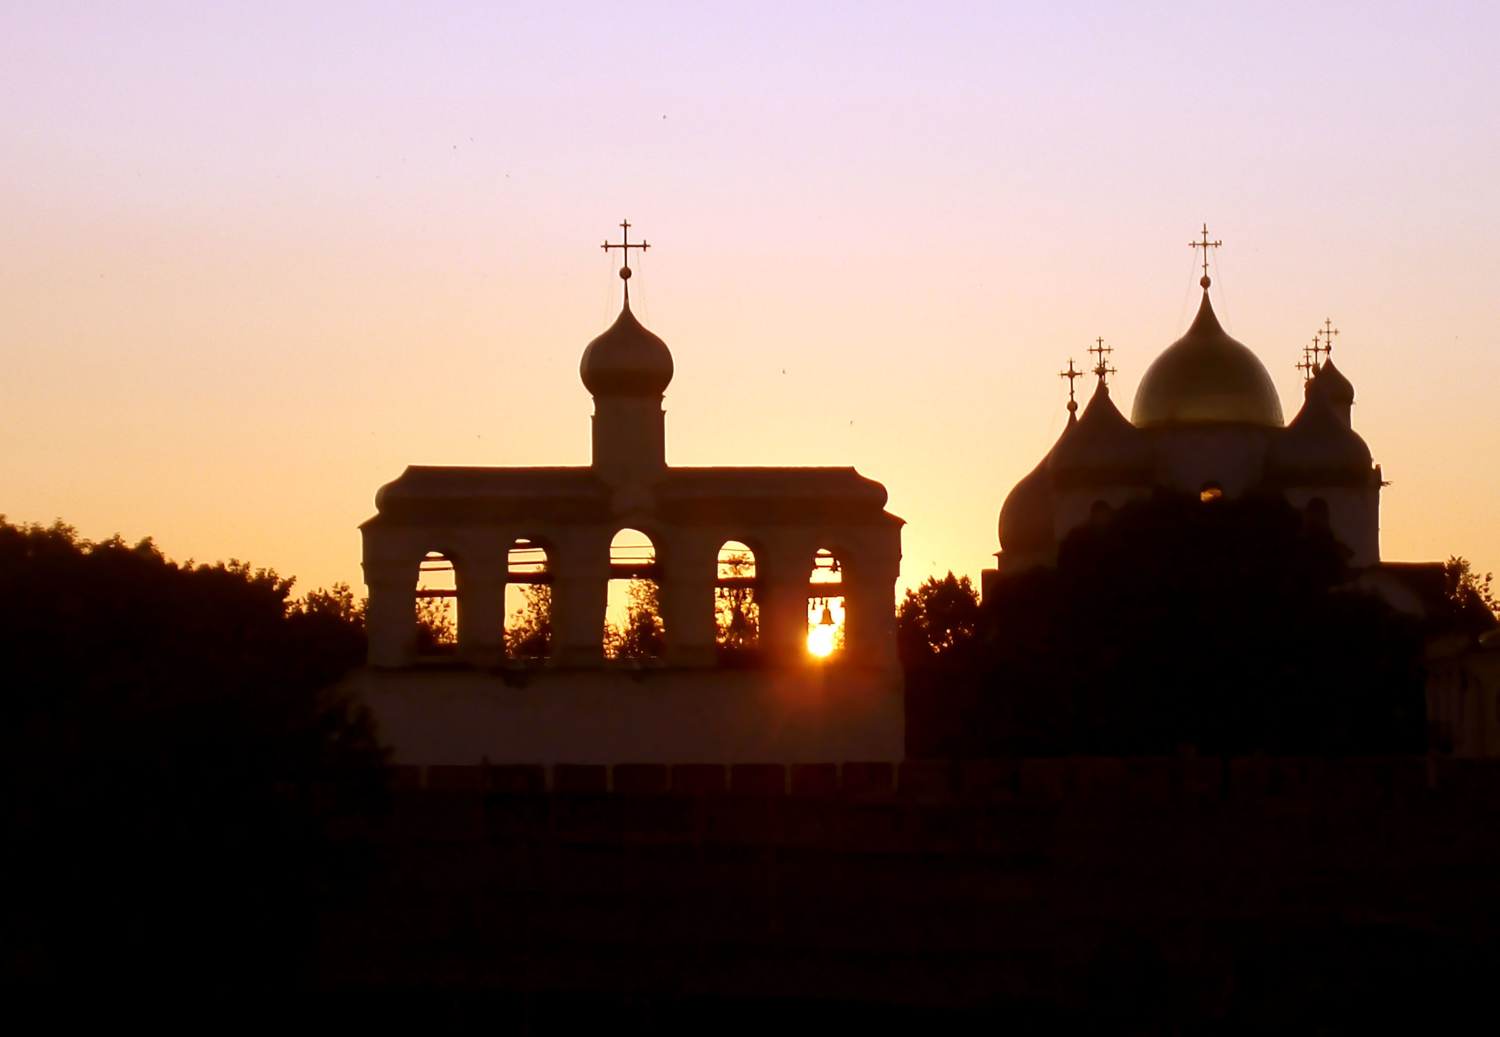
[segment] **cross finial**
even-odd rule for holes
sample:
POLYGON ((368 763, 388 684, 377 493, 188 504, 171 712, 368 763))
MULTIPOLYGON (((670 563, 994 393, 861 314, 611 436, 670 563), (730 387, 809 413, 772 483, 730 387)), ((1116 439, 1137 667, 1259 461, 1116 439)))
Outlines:
POLYGON ((1074 361, 1071 357, 1068 362, 1068 368, 1064 371, 1059 373, 1059 376, 1068 380, 1069 390, 1069 400, 1067 406, 1070 416, 1076 413, 1077 407, 1074 384, 1076 379, 1083 376, 1084 372, 1076 369, 1074 361))
POLYGON ((1338 329, 1332 329, 1331 318, 1325 320, 1324 328, 1319 330, 1315 337, 1315 342, 1319 342, 1319 348, 1325 358, 1331 353, 1333 338, 1339 334, 1338 329))
POLYGON ((643 251, 650 248, 649 243, 643 241, 639 243, 630 243, 628 239, 628 233, 630 226, 628 220, 622 220, 622 243, 610 243, 606 240, 601 247, 607 252, 612 249, 621 249, 624 262, 618 274, 625 283, 624 288, 624 298, 628 307, 628 281, 632 274, 629 264, 629 250, 633 248, 643 251))
POLYGON ((1114 351, 1112 347, 1106 346, 1100 336, 1094 346, 1089 347, 1088 351, 1096 356, 1097 360, 1092 372, 1099 377, 1101 384, 1107 385, 1107 377, 1118 372, 1107 363, 1107 356, 1114 351))
POLYGON ((1190 241, 1190 248, 1203 248, 1203 275, 1200 281, 1200 286, 1205 290, 1210 286, 1211 281, 1208 275, 1209 255, 1209 249, 1219 247, 1223 244, 1221 240, 1210 241, 1205 223, 1202 230, 1202 241, 1190 241))
POLYGON ((1296 369, 1303 372, 1304 380, 1304 387, 1310 384, 1313 374, 1317 371, 1316 345, 1303 347, 1303 360, 1295 365, 1296 369))

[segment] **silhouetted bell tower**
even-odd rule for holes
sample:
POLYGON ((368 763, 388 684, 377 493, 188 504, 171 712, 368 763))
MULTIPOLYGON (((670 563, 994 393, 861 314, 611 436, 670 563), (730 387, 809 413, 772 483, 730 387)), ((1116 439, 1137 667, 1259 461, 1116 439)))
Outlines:
POLYGON ((619 273, 625 285, 623 309, 613 325, 589 344, 580 362, 580 378, 596 400, 592 428, 592 468, 606 484, 618 486, 633 482, 652 482, 661 477, 666 469, 663 394, 674 373, 672 356, 664 341, 641 325, 630 309, 628 289, 632 272, 628 264, 629 249, 648 249, 650 244, 628 242, 629 221, 622 221, 623 242, 603 244, 604 250, 621 249, 627 258, 619 273))

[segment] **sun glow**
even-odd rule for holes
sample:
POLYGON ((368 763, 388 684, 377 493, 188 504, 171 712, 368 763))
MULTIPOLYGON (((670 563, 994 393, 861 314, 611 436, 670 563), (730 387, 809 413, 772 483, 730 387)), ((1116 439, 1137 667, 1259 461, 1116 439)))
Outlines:
POLYGON ((809 631, 807 642, 808 651, 813 655, 819 657, 826 657, 831 654, 835 646, 835 627, 831 625, 816 625, 809 631))
MULTIPOLYGON (((817 658, 826 658, 836 653, 843 647, 845 614, 843 598, 839 595, 809 598, 807 647, 809 654, 817 658)), ((831 590, 839 590, 837 584, 829 586, 831 590)))

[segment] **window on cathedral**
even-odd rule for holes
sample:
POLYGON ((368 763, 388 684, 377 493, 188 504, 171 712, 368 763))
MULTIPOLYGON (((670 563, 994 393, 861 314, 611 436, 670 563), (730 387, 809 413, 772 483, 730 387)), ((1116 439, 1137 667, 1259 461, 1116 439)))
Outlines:
POLYGON ((733 657, 739 653, 754 652, 759 646, 759 607, 756 597, 756 570, 754 553, 746 544, 729 540, 718 552, 715 599, 716 639, 722 656, 733 657))
POLYGON ((541 545, 526 539, 516 541, 509 551, 505 600, 504 638, 507 658, 518 660, 544 659, 550 654, 552 609, 551 578, 546 551, 541 545))
POLYGON ((665 631, 661 611, 654 545, 645 534, 633 529, 623 529, 615 536, 610 549, 611 578, 609 582, 603 644, 606 657, 617 660, 638 661, 660 657, 665 651, 665 631))
POLYGON ((824 549, 817 552, 809 581, 807 646, 811 655, 826 659, 844 646, 845 611, 842 589, 842 565, 830 551, 824 549))
POLYGON ((1210 482, 1204 484, 1200 491, 1200 501, 1206 503, 1218 500, 1223 497, 1223 492, 1221 486, 1215 482, 1210 482))
POLYGON ((440 657, 454 654, 457 650, 458 612, 459 605, 456 586, 456 570, 452 561, 441 553, 431 552, 424 557, 419 566, 415 613, 417 653, 419 657, 440 657))

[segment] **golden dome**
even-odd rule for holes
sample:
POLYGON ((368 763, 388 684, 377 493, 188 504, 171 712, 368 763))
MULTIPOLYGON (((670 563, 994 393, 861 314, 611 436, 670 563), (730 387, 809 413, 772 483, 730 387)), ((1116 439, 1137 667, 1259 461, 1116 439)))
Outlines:
POLYGON ((1140 428, 1185 423, 1242 423, 1278 427, 1285 425, 1279 398, 1266 368, 1249 348, 1227 335, 1215 318, 1206 289, 1198 314, 1185 335, 1166 350, 1150 365, 1138 388, 1132 410, 1131 422, 1140 428))

